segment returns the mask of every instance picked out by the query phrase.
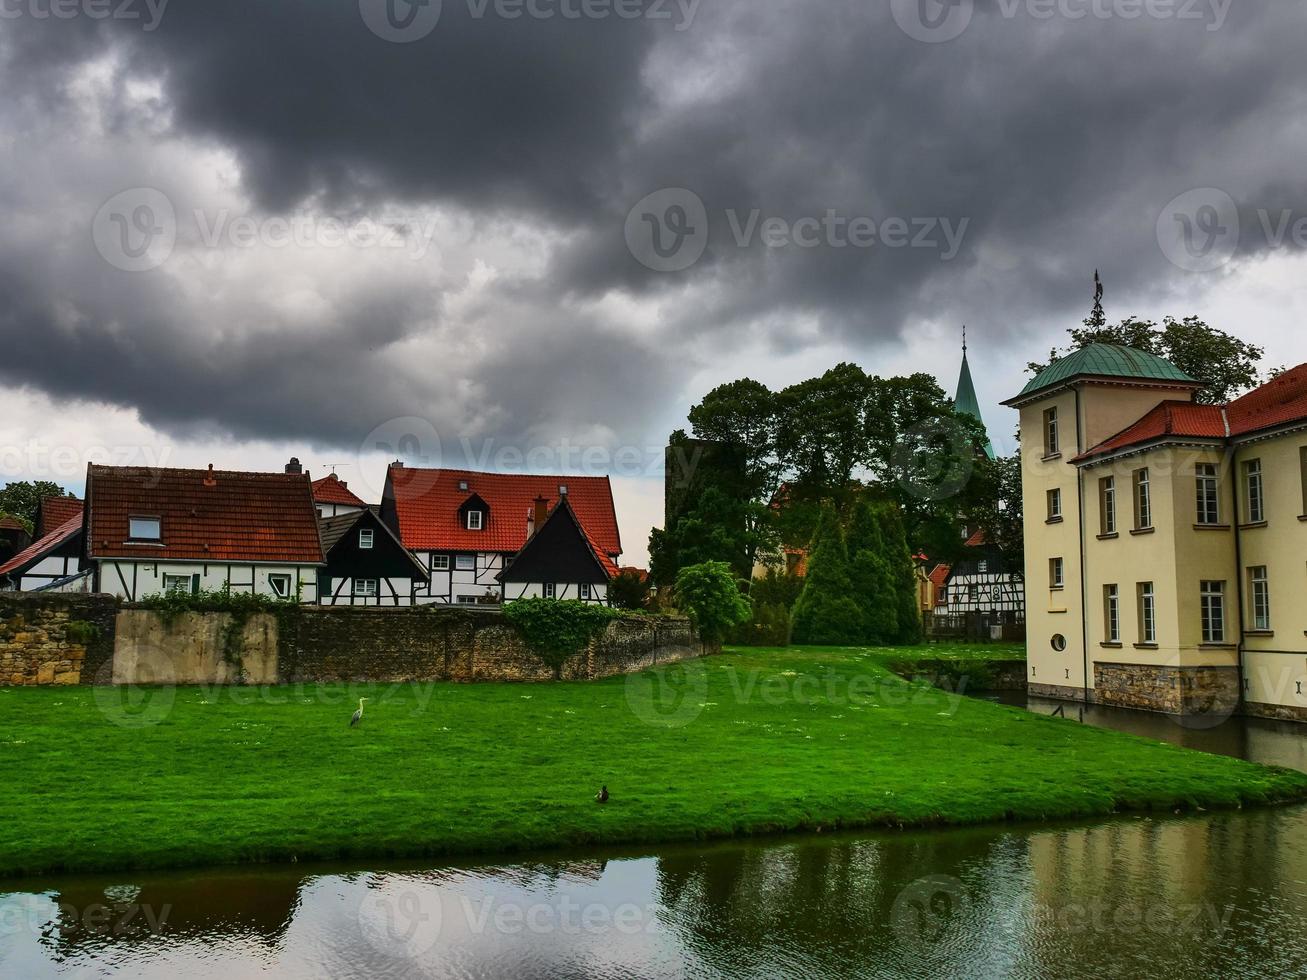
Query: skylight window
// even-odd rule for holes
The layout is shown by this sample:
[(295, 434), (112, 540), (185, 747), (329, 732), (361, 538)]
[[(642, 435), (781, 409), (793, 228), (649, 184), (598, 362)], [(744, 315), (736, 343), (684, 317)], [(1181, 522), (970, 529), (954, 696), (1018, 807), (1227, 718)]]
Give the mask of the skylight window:
[(161, 537), (161, 522), (159, 517), (129, 517), (129, 536), (131, 540), (142, 541), (159, 541)]

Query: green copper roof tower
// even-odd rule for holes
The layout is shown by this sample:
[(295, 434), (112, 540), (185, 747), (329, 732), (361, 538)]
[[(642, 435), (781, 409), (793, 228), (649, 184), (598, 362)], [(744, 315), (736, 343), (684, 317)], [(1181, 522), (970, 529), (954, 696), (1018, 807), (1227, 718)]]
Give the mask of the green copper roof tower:
[[(964, 325), (963, 330), (963, 356), (960, 376), (954, 403), (955, 411), (974, 417), (984, 429), (984, 424), (969, 367), (967, 356), (966, 329)], [(994, 460), (996, 456), (991, 442), (985, 429), (986, 435), (984, 450), (989, 459)]]

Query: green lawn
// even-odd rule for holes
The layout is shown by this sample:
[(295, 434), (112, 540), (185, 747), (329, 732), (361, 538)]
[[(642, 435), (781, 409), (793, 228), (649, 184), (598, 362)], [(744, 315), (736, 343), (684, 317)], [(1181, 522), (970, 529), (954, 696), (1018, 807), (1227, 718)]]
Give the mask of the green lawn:
[[(361, 728), (346, 727), (361, 690), (337, 686), (263, 689), (180, 689), (137, 705), (141, 691), (74, 689), (0, 689), (0, 873), (133, 868), (272, 860), (405, 857), (610, 842), (651, 842), (821, 827), (950, 823), (1108, 814), (1118, 809), (1231, 806), (1307, 797), (1307, 775), (1202, 754), (908, 684), (890, 675), (881, 662), (900, 651), (798, 649), (733, 651), (657, 675), (558, 685), (420, 685), (374, 688)], [(592, 800), (602, 782), (613, 798), (605, 807)]]

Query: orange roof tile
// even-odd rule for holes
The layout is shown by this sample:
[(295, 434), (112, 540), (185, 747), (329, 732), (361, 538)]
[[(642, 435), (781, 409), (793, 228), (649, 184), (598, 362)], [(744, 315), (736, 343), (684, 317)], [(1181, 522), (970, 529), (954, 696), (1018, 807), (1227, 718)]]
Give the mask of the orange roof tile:
[(79, 510), (75, 516), (71, 518), (63, 525), (32, 543), (29, 547), (20, 552), (0, 567), (0, 577), (30, 564), (56, 548), (82, 529), (82, 514)]
[(37, 535), (43, 536), (64, 525), (75, 515), (80, 516), (83, 510), (83, 501), (80, 499), (62, 496), (50, 496), (42, 499), (39, 504)]
[(368, 504), (347, 488), (349, 486), (334, 473), (312, 483), (313, 497), (317, 503), (333, 504), (366, 508)]
[[(87, 472), (88, 555), (93, 558), (125, 558), (143, 560), (172, 560), (306, 563), (323, 564), (316, 512), (308, 478), (302, 474), (262, 473), (93, 466)], [(158, 544), (133, 541), (129, 533), (130, 517), (159, 517), (162, 541)]]
[[(548, 499), (551, 511), (557, 505), (563, 485), (572, 509), (596, 547), (610, 559), (622, 551), (610, 481), (607, 477), (543, 476), (434, 469), (417, 469), (392, 464), (387, 474), (387, 507), (392, 501), (403, 545), (415, 551), (519, 552), (526, 542), (528, 516), (532, 514), (536, 497)], [(488, 511), (483, 530), (475, 531), (463, 527), (459, 518), (460, 507), (475, 495), (485, 502)]]

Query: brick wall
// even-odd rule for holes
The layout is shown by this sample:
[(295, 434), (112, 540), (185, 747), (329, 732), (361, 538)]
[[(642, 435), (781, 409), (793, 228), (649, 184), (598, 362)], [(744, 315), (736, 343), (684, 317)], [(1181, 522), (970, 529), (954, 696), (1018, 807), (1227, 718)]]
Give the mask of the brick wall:
[(1184, 715), (1211, 716), (1228, 716), (1239, 709), (1238, 669), (1234, 667), (1172, 667), (1096, 662), (1094, 666), (1095, 682), (1094, 699), (1100, 704)]
[[(19, 686), (108, 683), (113, 659), (117, 604), (113, 597), (63, 594), (0, 592), (0, 685)], [(90, 624), (92, 636), (76, 627), (70, 632), (69, 623)]]

